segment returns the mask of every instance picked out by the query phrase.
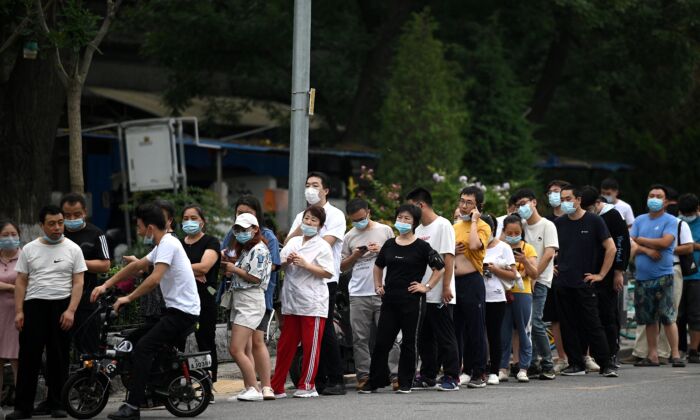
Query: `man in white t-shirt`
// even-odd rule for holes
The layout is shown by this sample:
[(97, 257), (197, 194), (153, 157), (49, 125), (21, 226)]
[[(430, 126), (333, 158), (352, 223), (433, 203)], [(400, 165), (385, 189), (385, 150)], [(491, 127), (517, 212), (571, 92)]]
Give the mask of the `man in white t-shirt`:
[[(537, 270), (539, 274), (537, 278), (532, 280), (532, 325), (533, 363), (529, 369), (528, 376), (536, 376), (543, 380), (554, 379), (555, 375), (551, 351), (545, 325), (543, 319), (543, 314), (549, 288), (551, 288), (554, 268), (553, 260), (555, 254), (559, 247), (557, 231), (554, 223), (540, 216), (537, 209), (537, 200), (534, 191), (530, 189), (520, 189), (512, 196), (519, 215), (525, 221), (524, 228), (524, 240), (535, 248), (538, 258)], [(540, 359), (539, 368), (535, 364), (539, 355)]]
[(40, 209), (39, 218), (43, 236), (27, 244), (20, 253), (15, 269), (18, 273), (15, 286), (15, 324), (19, 332), (19, 350), (15, 405), (15, 410), (5, 417), (12, 420), (31, 418), (33, 409), (39, 371), (41, 366), (42, 353), (46, 350), (47, 360), (48, 408), (52, 417), (67, 417), (61, 402), (61, 391), (68, 377), (70, 332), (82, 293), (84, 273), (87, 267), (80, 247), (64, 237), (64, 219), (60, 208), (50, 205)]
[[(307, 175), (305, 195), (307, 203), (311, 206), (321, 207), (325, 210), (326, 216), (325, 224), (319, 231), (319, 235), (330, 244), (333, 253), (335, 270), (331, 279), (325, 280), (329, 291), (328, 320), (324, 327), (324, 333), (321, 346), (321, 352), (318, 371), (316, 378), (316, 388), (322, 395), (344, 395), (346, 392), (344, 384), (344, 375), (338, 342), (333, 321), (334, 316), (336, 295), (340, 270), (342, 249), (346, 226), (345, 214), (327, 201), (330, 190), (330, 184), (328, 176), (321, 172), (311, 172)], [(288, 235), (285, 244), (292, 238), (302, 235), (301, 226), (303, 212), (299, 212), (295, 218)]]
[(138, 207), (136, 214), (138, 235), (143, 237), (145, 245), (156, 245), (147, 256), (126, 266), (102, 285), (95, 288), (90, 299), (94, 301), (109, 288), (141, 271), (146, 271), (151, 264), (155, 267), (152, 272), (131, 294), (118, 298), (114, 305), (115, 312), (159, 286), (162, 293), (166, 308), (158, 322), (148, 328), (135, 344), (133, 355), (134, 373), (127, 401), (114, 413), (107, 415), (111, 420), (132, 420), (140, 418), (139, 408), (145, 401), (145, 389), (153, 361), (163, 345), (175, 345), (184, 340), (189, 333), (193, 332), (200, 312), (200, 302), (195, 279), (191, 264), (181, 243), (176, 237), (167, 233), (165, 216), (157, 205), (147, 204)]
[(618, 198), (619, 192), (619, 184), (614, 178), (607, 178), (601, 182), (601, 193), (609, 203), (614, 205), (615, 208), (622, 216), (630, 229), (635, 219), (633, 211), (630, 205), (624, 201)]
[[(347, 203), (346, 212), (353, 226), (345, 235), (343, 242), (341, 268), (342, 272), (353, 271), (348, 286), (350, 309), (350, 320), (353, 337), (353, 356), (358, 384), (356, 389), (360, 390), (369, 379), (369, 374), (371, 351), (371, 337), (376, 332), (382, 300), (376, 293), (373, 276), (374, 263), (380, 250), (386, 241), (395, 236), (391, 227), (371, 220), (368, 203), (364, 200), (357, 198)], [(390, 356), (389, 371), (396, 375), (398, 369), (398, 345)]]
[[(445, 271), (442, 278), (426, 295), (427, 309), (419, 337), (419, 354), (421, 358), (420, 374), (414, 381), (413, 387), (418, 389), (437, 388), (442, 391), (459, 391), (459, 379), (460, 369), (458, 348), (452, 314), (455, 302), (454, 256), (456, 243), (454, 229), (451, 222), (435, 213), (432, 207), (432, 196), (425, 188), (416, 188), (406, 196), (407, 202), (421, 208), (421, 224), (415, 229), (415, 236), (427, 242), (445, 261)], [(434, 271), (428, 267), (422, 280), (423, 284), (427, 284)], [(437, 375), (441, 364), (443, 369), (443, 378), (436, 384)]]

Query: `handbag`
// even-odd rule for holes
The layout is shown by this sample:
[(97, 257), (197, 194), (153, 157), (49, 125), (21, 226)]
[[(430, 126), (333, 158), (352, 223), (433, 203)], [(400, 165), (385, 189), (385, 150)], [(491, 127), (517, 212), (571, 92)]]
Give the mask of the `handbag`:
[[(689, 276), (698, 273), (698, 269), (694, 255), (694, 251), (689, 254), (683, 255), (678, 255), (679, 263), (681, 270), (683, 276)], [(680, 238), (681, 224), (686, 222), (679, 221), (678, 225), (678, 229), (677, 242), (680, 246)]]

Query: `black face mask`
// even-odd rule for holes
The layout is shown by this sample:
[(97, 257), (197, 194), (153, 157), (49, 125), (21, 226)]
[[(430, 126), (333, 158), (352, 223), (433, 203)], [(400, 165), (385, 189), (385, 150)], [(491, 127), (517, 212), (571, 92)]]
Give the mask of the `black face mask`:
[(668, 204), (666, 208), (666, 212), (672, 215), (677, 217), (679, 214), (678, 204)]

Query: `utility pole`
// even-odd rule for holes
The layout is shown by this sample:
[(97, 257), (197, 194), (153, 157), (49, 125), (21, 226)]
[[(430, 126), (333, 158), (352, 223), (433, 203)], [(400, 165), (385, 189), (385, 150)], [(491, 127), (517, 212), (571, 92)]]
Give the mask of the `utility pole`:
[(293, 57), (291, 108), (290, 158), (289, 173), (289, 225), (291, 225), (297, 213), (303, 211), (306, 203), (304, 194), (306, 177), (308, 170), (309, 101), (310, 77), (310, 47), (311, 25), (311, 0), (294, 0)]

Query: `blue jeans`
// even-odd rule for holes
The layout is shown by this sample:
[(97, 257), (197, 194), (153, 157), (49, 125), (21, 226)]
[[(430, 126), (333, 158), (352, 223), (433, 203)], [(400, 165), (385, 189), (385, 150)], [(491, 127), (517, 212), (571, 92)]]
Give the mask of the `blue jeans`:
[(553, 366), (551, 350), (543, 318), (543, 313), (548, 292), (548, 288), (544, 285), (540, 283), (536, 283), (532, 297), (532, 332), (533, 358), (541, 357), (541, 368), (545, 371), (552, 370)]
[(501, 368), (508, 368), (512, 349), (512, 335), (513, 329), (517, 330), (520, 342), (519, 349), (519, 365), (520, 369), (525, 369), (529, 368), (532, 356), (532, 345), (528, 326), (530, 319), (532, 304), (532, 295), (524, 293), (513, 293), (515, 300), (511, 303), (507, 304), (502, 327), (501, 335), (503, 348), (501, 362)]

